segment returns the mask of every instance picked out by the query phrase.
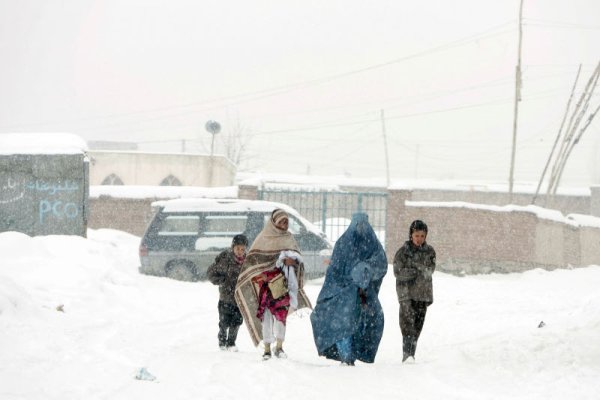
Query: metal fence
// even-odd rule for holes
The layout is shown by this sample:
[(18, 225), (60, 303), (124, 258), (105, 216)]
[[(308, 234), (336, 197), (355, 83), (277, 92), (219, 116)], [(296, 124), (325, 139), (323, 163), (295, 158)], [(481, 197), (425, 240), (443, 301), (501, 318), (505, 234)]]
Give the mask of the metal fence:
[(258, 199), (283, 203), (295, 208), (300, 214), (322, 230), (333, 243), (337, 240), (349, 225), (353, 213), (360, 211), (367, 213), (369, 217), (369, 221), (381, 243), (385, 243), (387, 207), (387, 193), (373, 192), (345, 192), (288, 190), (276, 189), (258, 189)]

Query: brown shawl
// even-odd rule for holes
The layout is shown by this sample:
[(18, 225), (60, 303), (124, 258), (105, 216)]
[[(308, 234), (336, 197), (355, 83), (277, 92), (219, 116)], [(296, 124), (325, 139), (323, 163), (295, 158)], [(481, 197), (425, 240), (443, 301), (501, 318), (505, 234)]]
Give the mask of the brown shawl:
[[(238, 278), (235, 293), (235, 298), (253, 342), (256, 347), (262, 339), (262, 327), (261, 322), (257, 317), (259, 286), (251, 280), (265, 271), (274, 268), (280, 253), (285, 250), (291, 250), (301, 253), (293, 236), (290, 232), (281, 230), (275, 227), (274, 223), (269, 219), (262, 230), (253, 243), (249, 251)], [(311, 303), (303, 289), (304, 266), (302, 264), (295, 269), (297, 275), (299, 288), (298, 293), (298, 309), (307, 307), (312, 309)]]

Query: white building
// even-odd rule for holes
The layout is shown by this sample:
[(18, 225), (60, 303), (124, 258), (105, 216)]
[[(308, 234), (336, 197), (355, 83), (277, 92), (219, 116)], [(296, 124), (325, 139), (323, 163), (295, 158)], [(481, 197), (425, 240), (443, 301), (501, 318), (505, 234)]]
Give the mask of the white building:
[(230, 186), (234, 184), (236, 169), (235, 165), (223, 155), (214, 155), (178, 153), (153, 153), (134, 151), (106, 151), (94, 150), (88, 152), (90, 164), (90, 185), (138, 185), (161, 186), (200, 186), (204, 187), (225, 186)]

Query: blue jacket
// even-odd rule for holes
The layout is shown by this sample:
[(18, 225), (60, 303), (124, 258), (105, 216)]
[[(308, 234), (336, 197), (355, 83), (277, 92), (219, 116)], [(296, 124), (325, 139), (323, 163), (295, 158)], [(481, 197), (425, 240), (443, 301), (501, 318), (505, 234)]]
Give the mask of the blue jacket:
[(314, 339), (319, 355), (334, 359), (340, 359), (335, 346), (336, 342), (348, 337), (352, 337), (352, 345), (355, 358), (365, 362), (373, 362), (383, 333), (384, 321), (383, 311), (378, 298), (379, 289), (388, 267), (385, 252), (368, 221), (368, 216), (363, 213), (354, 214), (350, 226), (336, 242), (323, 286), (319, 294), (316, 305), (311, 315)]

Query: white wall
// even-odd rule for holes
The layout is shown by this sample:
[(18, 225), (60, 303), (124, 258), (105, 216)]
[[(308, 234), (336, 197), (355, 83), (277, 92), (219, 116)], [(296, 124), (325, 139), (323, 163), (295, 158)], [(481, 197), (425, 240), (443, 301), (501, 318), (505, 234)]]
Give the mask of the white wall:
[(213, 159), (214, 165), (211, 179), (211, 156), (194, 154), (154, 153), (107, 151), (89, 151), (90, 161), (90, 185), (100, 185), (105, 178), (112, 174), (117, 175), (125, 185), (149, 185), (153, 186), (160, 185), (161, 181), (170, 175), (174, 176), (181, 182), (182, 186), (197, 186), (208, 187), (233, 185), (236, 169), (232, 162), (222, 155), (215, 155)]

